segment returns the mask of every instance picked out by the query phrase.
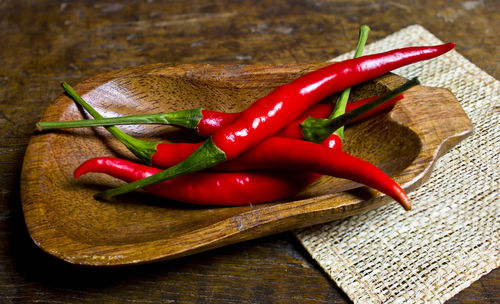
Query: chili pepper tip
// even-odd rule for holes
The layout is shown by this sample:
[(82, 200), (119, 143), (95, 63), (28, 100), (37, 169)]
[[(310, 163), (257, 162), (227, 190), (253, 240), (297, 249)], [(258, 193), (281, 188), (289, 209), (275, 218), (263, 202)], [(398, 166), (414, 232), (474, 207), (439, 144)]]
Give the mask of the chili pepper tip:
[(86, 173), (83, 168), (84, 168), (81, 164), (74, 172), (73, 174), (74, 178), (79, 179), (81, 176), (82, 175)]
[(405, 210), (405, 211), (409, 211), (413, 208), (412, 207), (411, 203), (407, 197), (406, 196), (406, 200), (405, 200), (401, 202), (400, 202), (402, 206)]
[(411, 203), (404, 190), (398, 187), (400, 189), (395, 189), (398, 195), (397, 196), (397, 202), (406, 210), (404, 211), (409, 211), (413, 208), (412, 207)]

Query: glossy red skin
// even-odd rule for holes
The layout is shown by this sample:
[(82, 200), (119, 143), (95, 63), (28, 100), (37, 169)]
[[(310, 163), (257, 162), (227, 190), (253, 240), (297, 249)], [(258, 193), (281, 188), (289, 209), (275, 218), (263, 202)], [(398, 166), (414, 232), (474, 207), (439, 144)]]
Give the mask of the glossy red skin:
[(456, 44), (450, 43), (442, 45), (427, 47), (413, 47), (394, 50), (388, 52), (356, 58), (332, 64), (302, 76), (288, 84), (278, 87), (268, 95), (258, 100), (240, 114), (233, 123), (215, 132), (212, 136), (213, 143), (226, 154), (226, 159), (231, 160), (250, 148), (276, 133), (281, 129), (295, 120), (310, 107), (333, 93), (377, 77), (400, 67), (419, 61), (436, 57), (452, 49)]
[(221, 170), (235, 171), (253, 169), (272, 169), (302, 171), (312, 172), (351, 180), (365, 185), (375, 189), (391, 197), (400, 203), (407, 211), (411, 208), (407, 197), (402, 188), (382, 171), (372, 164), (343, 152), (339, 149), (330, 149), (322, 145), (306, 141), (281, 137), (271, 137), (262, 142), (258, 145), (244, 153), (236, 159), (228, 161), (215, 167), (216, 170)]
[(176, 143), (160, 142), (156, 147), (156, 151), (151, 158), (151, 163), (154, 167), (161, 168), (168, 168), (173, 166), (183, 161), (197, 149), (203, 144), (201, 143)]
[(236, 118), (240, 113), (231, 113), (219, 112), (207, 110), (200, 110), (203, 117), (200, 121), (197, 126), (197, 133), (201, 136), (208, 137), (214, 133), (218, 130), (223, 126), (231, 124)]
[[(161, 197), (182, 202), (200, 205), (218, 205), (229, 206), (254, 204), (281, 200), (295, 195), (320, 175), (311, 173), (297, 174), (290, 175), (286, 172), (256, 172), (197, 172), (152, 185), (144, 188), (149, 192)], [(127, 182), (132, 182), (152, 175), (162, 170), (122, 159), (107, 157), (101, 157), (88, 160), (76, 169), (74, 174), (77, 179), (82, 175), (89, 172), (104, 173)]]

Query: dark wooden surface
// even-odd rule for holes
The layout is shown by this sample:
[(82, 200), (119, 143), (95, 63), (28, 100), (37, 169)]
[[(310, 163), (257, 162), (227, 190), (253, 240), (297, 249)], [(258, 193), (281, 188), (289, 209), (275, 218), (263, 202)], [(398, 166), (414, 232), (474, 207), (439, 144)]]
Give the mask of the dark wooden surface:
[[(372, 28), (370, 42), (412, 24), (421, 24), (444, 41), (455, 41), (459, 52), (497, 79), (500, 75), (498, 33), (500, 14), (498, 1), (386, 1), (261, 1), (134, 1), (23, 1), (5, 0), (0, 2), (0, 154), (0, 297), (5, 303), (127, 303), (138, 302), (185, 303), (345, 303), (349, 300), (322, 271), (290, 233), (284, 233), (172, 261), (135, 267), (100, 269), (75, 267), (45, 255), (30, 239), (24, 225), (19, 196), (19, 176), (25, 149), (34, 127), (44, 110), (62, 92), (58, 84), (63, 80), (75, 83), (97, 73), (136, 65), (161, 62), (190, 63), (277, 63), (323, 61), (352, 49), (356, 42), (359, 24), (369, 24)], [(448, 303), (497, 303), (500, 299), (500, 270), (494, 270), (451, 299)]]

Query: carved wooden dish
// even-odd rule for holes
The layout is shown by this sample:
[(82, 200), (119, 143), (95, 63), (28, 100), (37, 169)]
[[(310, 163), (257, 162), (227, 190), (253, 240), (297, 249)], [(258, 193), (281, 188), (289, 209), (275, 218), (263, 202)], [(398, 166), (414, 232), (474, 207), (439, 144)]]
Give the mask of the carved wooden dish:
[[(242, 207), (210, 207), (189, 205), (158, 198), (144, 192), (138, 192), (117, 197), (112, 203), (94, 200), (92, 194), (123, 183), (110, 177), (98, 174), (89, 174), (76, 181), (72, 175), (75, 168), (87, 159), (100, 156), (134, 157), (106, 132), (104, 128), (80, 128), (34, 134), (27, 149), (22, 171), (21, 192), (26, 224), (33, 241), (47, 252), (70, 263), (100, 266), (134, 264), (175, 258), (250, 239), (346, 217), (372, 209), (393, 201), (378, 193), (348, 181), (327, 177), (321, 178), (295, 197), (285, 201)], [(97, 75), (73, 87), (79, 94), (105, 116), (165, 112), (196, 107), (222, 111), (239, 111), (277, 86), (288, 82), (307, 72), (324, 65), (324, 63), (263, 66), (158, 65), (143, 66)], [(405, 93), (406, 97), (389, 112), (351, 126), (346, 131), (345, 151), (374, 163), (395, 179), (405, 190), (410, 191), (425, 181), (438, 157), (472, 133), (472, 124), (453, 95), (446, 89), (418, 86)], [(199, 140), (188, 131), (173, 127), (155, 125), (121, 126), (125, 132), (137, 137), (168, 140)], [(63, 94), (47, 110), (42, 120), (76, 120), (89, 117)], [(390, 74), (353, 89), (352, 100), (380, 94), (403, 83), (403, 78)]]

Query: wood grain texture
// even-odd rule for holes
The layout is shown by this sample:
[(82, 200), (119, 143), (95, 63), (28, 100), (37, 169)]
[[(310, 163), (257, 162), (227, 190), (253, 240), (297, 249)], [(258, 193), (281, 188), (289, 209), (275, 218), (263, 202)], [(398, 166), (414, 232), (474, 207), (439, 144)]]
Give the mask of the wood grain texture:
[[(71, 263), (98, 266), (135, 264), (174, 258), (280, 232), (334, 220), (367, 211), (388, 202), (387, 198), (367, 188), (355, 189), (360, 185), (329, 177), (320, 179), (289, 200), (258, 205), (226, 208), (189, 206), (139, 193), (118, 197), (111, 203), (96, 201), (93, 197), (97, 187), (118, 185), (113, 179), (97, 174), (78, 182), (72, 178), (73, 169), (86, 160), (97, 156), (112, 156), (131, 157), (116, 140), (100, 128), (99, 130), (79, 129), (34, 134), (26, 151), (21, 180), (21, 194), (26, 223), (31, 236), (37, 245), (53, 255)], [(241, 111), (274, 88), (326, 64), (251, 65), (164, 65), (159, 64), (135, 67), (97, 75), (75, 86), (75, 91), (100, 112), (118, 116), (134, 113), (162, 113), (200, 107), (212, 110), (231, 112)], [(380, 115), (346, 129), (344, 151), (373, 163), (390, 175), (407, 191), (415, 188), (427, 179), (437, 158), (461, 140), (472, 133), (472, 124), (454, 96), (448, 90), (418, 86), (405, 93), (405, 97), (386, 115)], [(405, 82), (403, 78), (390, 74), (352, 88), (354, 99), (384, 94)], [(174, 127), (134, 125), (126, 133), (153, 140), (177, 139), (189, 141), (189, 132), (181, 132)], [(78, 120), (86, 118), (68, 97), (61, 96), (47, 110), (42, 120)]]
[[(443, 40), (456, 42), (458, 52), (496, 78), (500, 78), (499, 68), (500, 46), (497, 42), (500, 17), (498, 1), (410, 1), (303, 1), (283, 2), (263, 0), (258, 3), (234, 1), (147, 1), (125, 0), (118, 3), (79, 0), (70, 2), (50, 0), (16, 1), (0, 1), (0, 35), (4, 44), (0, 51), (0, 141), (0, 257), (0, 298), (6, 303), (86, 303), (90, 302), (109, 303), (155, 302), (164, 303), (345, 303), (349, 301), (322, 272), (290, 234), (284, 233), (168, 262), (129, 268), (98, 270), (70, 266), (46, 255), (31, 241), (24, 224), (19, 195), (19, 182), (22, 160), (35, 124), (50, 103), (61, 94), (59, 83), (63, 80), (75, 83), (99, 73), (137, 65), (162, 62), (183, 63), (298, 63), (324, 61), (352, 49), (356, 42), (359, 25), (365, 23), (372, 27), (371, 42), (412, 24), (420, 24)], [(448, 303), (496, 303), (500, 297), (500, 270), (495, 270), (455, 296)]]

